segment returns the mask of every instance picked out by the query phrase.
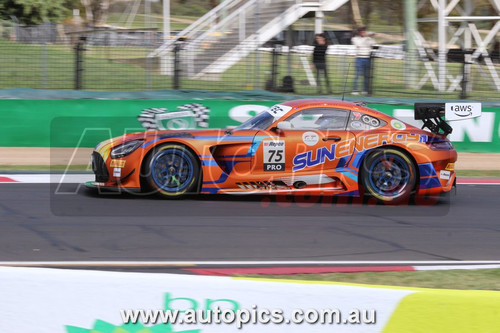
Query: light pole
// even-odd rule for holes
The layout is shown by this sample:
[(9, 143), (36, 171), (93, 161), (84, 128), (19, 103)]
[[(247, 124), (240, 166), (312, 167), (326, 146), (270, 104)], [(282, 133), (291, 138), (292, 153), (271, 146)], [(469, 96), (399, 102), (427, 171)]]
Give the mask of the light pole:
[(417, 5), (416, 7), (417, 0), (405, 0), (404, 13), (405, 11), (405, 37), (406, 41), (405, 64), (405, 85), (407, 89), (415, 89), (417, 84), (417, 80), (418, 70), (416, 49), (415, 42), (415, 33), (417, 30)]
[(170, 30), (170, 0), (163, 0), (163, 26), (164, 38), (164, 42), (166, 42), (169, 40), (171, 31)]
[(446, 68), (447, 56), (446, 35), (446, 31), (447, 23), (445, 14), (447, 2), (446, 0), (439, 0), (438, 23), (438, 71), (439, 91), (445, 91), (446, 87)]
[[(171, 32), (170, 29), (170, 0), (163, 0), (163, 39), (165, 44), (169, 41)], [(170, 63), (171, 57), (167, 54), (162, 54), (160, 60), (161, 75), (172, 75), (172, 67)]]

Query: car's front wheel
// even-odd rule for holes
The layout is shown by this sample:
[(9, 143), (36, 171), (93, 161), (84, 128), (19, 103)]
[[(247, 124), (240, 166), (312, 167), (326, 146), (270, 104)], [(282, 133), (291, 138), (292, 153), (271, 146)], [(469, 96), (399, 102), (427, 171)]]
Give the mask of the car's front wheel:
[(167, 197), (174, 198), (193, 192), (199, 180), (200, 168), (197, 160), (191, 151), (182, 145), (174, 144), (166, 144), (154, 148), (153, 152), (149, 154), (144, 163), (143, 172), (142, 177), (147, 189)]
[(415, 186), (416, 180), (416, 168), (413, 162), (409, 156), (399, 150), (391, 148), (379, 148), (374, 151), (364, 160), (363, 167), (361, 171), (361, 183), (365, 194), (375, 198), (381, 202), (388, 203), (401, 203), (409, 199)]

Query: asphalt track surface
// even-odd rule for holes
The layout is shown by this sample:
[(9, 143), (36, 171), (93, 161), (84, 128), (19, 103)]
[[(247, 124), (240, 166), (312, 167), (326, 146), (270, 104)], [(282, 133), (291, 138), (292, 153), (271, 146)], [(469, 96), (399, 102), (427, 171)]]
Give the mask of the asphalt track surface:
[(361, 203), (344, 198), (331, 202), (330, 198), (302, 198), (253, 196), (237, 197), (202, 196), (183, 200), (168, 200), (125, 194), (99, 194), (69, 183), (56, 194), (54, 184), (0, 184), (0, 261), (215, 261), (290, 261), (305, 260), (322, 261), (429, 260), (438, 261), (461, 260), (500, 260), (500, 186), (488, 185), (460, 185), (450, 202), (430, 200), (397, 207)]

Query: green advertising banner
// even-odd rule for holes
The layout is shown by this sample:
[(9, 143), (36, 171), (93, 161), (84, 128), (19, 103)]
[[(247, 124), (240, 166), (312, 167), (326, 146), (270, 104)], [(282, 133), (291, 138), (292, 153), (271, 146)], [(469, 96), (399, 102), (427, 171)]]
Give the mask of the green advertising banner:
[[(0, 100), (0, 147), (94, 147), (98, 142), (126, 133), (155, 129), (222, 128), (236, 126), (270, 106), (276, 104), (276, 101), (208, 100)], [(481, 118), (452, 122), (453, 132), (450, 137), (458, 151), (477, 152), (500, 152), (500, 108), (484, 108)], [(367, 106), (396, 117), (406, 122), (420, 127), (422, 124), (413, 119), (413, 105), (400, 105), (368, 104)]]
[[(209, 100), (205, 101), (185, 100), (175, 100), (169, 101), (161, 100), (0, 100), (0, 129), (2, 134), (0, 138), (0, 146), (7, 147), (76, 147), (93, 147), (100, 141), (109, 139), (109, 132), (112, 137), (121, 135), (126, 132), (145, 131), (143, 124), (161, 129), (212, 128), (224, 128), (230, 126), (236, 126), (270, 106), (277, 103), (273, 101), (232, 101)], [(168, 119), (164, 114), (177, 113), (173, 119)]]

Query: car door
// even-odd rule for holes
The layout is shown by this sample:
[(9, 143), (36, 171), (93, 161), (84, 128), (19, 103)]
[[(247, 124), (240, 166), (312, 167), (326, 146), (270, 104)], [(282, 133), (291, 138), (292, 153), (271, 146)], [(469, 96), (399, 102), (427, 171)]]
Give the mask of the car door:
[(331, 173), (336, 167), (341, 167), (347, 163), (354, 149), (355, 137), (351, 132), (345, 130), (349, 111), (341, 109), (324, 107), (305, 109), (301, 110), (282, 120), (285, 126), (268, 131), (261, 131), (255, 136), (253, 145), (257, 148), (252, 161), (254, 173), (262, 174), (265, 179), (275, 175), (289, 175), (298, 173), (315, 174)]

